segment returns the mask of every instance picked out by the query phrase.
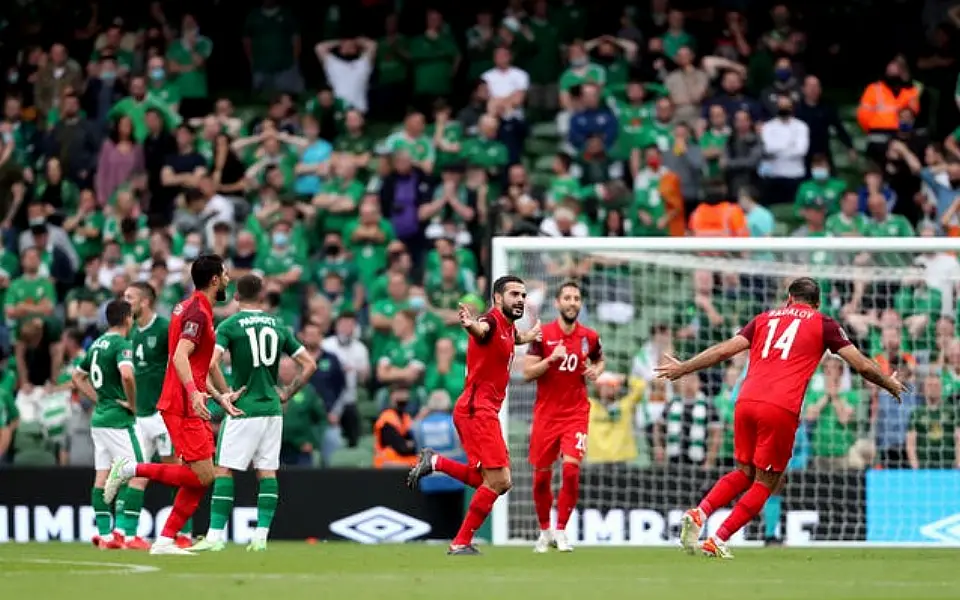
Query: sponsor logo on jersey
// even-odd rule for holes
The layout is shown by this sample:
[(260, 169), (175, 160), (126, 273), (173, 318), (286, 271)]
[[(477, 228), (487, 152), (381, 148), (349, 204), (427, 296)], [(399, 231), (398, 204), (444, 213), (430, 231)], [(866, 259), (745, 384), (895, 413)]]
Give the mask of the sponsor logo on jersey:
[(389, 542), (406, 542), (423, 536), (429, 533), (432, 529), (430, 524), (383, 506), (377, 506), (336, 521), (329, 526), (331, 532), (350, 540), (370, 544)]

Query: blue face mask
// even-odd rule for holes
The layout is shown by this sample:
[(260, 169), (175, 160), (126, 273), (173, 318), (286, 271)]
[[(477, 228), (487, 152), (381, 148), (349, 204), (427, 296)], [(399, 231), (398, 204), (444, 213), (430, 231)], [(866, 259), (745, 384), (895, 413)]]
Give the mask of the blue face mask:
[(784, 82), (790, 79), (792, 75), (792, 71), (793, 70), (789, 69), (780, 68), (775, 70), (775, 76), (779, 81)]
[(286, 247), (289, 240), (289, 236), (285, 233), (281, 232), (277, 232), (272, 234), (272, 242), (274, 246), (281, 247)]
[(410, 309), (416, 311), (420, 311), (424, 309), (426, 305), (425, 297), (420, 296), (414, 296), (410, 297), (408, 302)]
[(152, 80), (157, 81), (163, 80), (165, 76), (165, 72), (163, 68), (155, 68), (150, 70), (150, 76)]
[(816, 180), (824, 180), (828, 179), (829, 175), (829, 169), (825, 167), (815, 167), (811, 169), (811, 173), (812, 177)]
[(183, 249), (183, 257), (187, 260), (194, 260), (199, 256), (200, 250), (197, 246), (191, 245), (186, 245)]
[(106, 81), (110, 81), (114, 80), (116, 75), (114, 71), (106, 70), (105, 71), (101, 71), (100, 75), (100, 79)]
[(900, 124), (899, 125), (899, 131), (904, 133), (908, 133), (913, 131), (914, 128), (912, 123), (902, 123)]

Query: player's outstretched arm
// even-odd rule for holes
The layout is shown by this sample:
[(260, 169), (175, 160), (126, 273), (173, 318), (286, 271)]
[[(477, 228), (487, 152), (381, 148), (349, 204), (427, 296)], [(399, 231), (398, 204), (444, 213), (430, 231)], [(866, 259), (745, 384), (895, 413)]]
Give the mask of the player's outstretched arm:
[(853, 345), (849, 345), (840, 349), (838, 353), (850, 366), (866, 380), (885, 389), (900, 402), (900, 395), (908, 389), (905, 384), (898, 379), (895, 372), (889, 376), (883, 374), (878, 365)]
[(482, 320), (477, 319), (473, 314), (469, 307), (464, 304), (459, 304), (458, 316), (461, 326), (474, 338), (478, 340), (485, 340), (490, 330), (490, 324)]
[(696, 372), (727, 360), (750, 347), (750, 341), (745, 337), (739, 334), (727, 340), (712, 346), (687, 361), (680, 361), (669, 355), (664, 355), (664, 361), (653, 370), (658, 377), (675, 380), (690, 373)]

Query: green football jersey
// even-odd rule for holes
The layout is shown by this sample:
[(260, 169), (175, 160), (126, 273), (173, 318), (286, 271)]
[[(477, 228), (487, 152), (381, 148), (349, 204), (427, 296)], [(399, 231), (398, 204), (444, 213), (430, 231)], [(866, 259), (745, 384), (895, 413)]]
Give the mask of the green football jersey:
[(137, 389), (138, 391), (136, 409), (137, 416), (145, 417), (155, 414), (165, 375), (168, 358), (168, 336), (169, 320), (155, 314), (153, 318), (143, 329), (136, 325), (131, 329), (130, 340), (133, 351)]
[(127, 428), (134, 424), (134, 414), (119, 403), (127, 401), (121, 377), (120, 368), (123, 364), (134, 368), (132, 347), (129, 340), (114, 332), (107, 332), (93, 343), (77, 368), (88, 375), (90, 382), (98, 397), (91, 423), (91, 427), (110, 428)]
[(216, 345), (230, 353), (234, 388), (246, 386), (245, 393), (236, 401), (236, 407), (243, 411), (247, 417), (279, 416), (283, 415), (277, 383), (280, 353), (292, 356), (301, 349), (301, 345), (279, 319), (262, 311), (243, 310), (221, 322), (216, 331)]

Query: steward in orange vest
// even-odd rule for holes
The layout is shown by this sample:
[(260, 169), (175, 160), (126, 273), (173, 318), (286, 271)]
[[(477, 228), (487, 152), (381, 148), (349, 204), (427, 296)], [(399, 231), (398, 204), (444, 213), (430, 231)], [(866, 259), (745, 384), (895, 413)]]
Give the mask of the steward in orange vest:
[(374, 425), (374, 468), (410, 468), (417, 463), (417, 451), (412, 429), (413, 421), (406, 409), (410, 396), (410, 390), (404, 387), (393, 387), (390, 391), (390, 406), (381, 413)]

